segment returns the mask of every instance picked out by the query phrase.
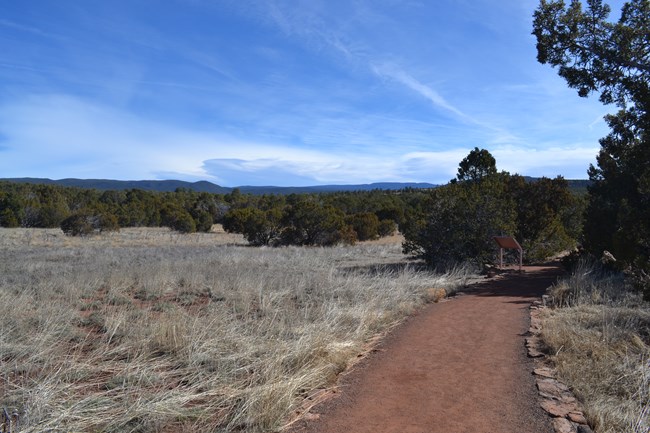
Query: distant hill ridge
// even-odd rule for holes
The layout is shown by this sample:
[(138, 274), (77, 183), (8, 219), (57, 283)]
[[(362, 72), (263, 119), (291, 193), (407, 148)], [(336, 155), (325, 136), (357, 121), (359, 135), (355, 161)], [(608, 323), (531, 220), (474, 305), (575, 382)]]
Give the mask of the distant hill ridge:
[[(147, 180), (127, 181), (103, 179), (80, 179), (70, 178), (55, 180), (44, 178), (4, 178), (0, 181), (19, 183), (46, 184), (102, 190), (120, 190), (137, 189), (161, 192), (172, 192), (179, 188), (183, 188), (199, 192), (222, 194), (230, 193), (234, 188), (220, 186), (207, 181), (190, 182), (177, 180)], [(438, 185), (427, 183), (412, 183), (385, 182), (379, 183), (352, 185), (321, 185), (301, 187), (253, 186), (243, 186), (237, 187), (242, 193), (259, 194), (276, 194), (309, 193), (346, 191), (395, 190), (410, 188), (416, 188), (420, 189), (433, 188)]]
[[(55, 180), (44, 178), (2, 178), (0, 181), (19, 183), (46, 184), (101, 190), (121, 190), (136, 189), (161, 192), (173, 192), (179, 188), (183, 188), (195, 191), (219, 194), (226, 194), (232, 192), (234, 188), (220, 186), (208, 181), (191, 182), (176, 180), (147, 180), (127, 181), (103, 179), (80, 179), (70, 178)], [(236, 187), (243, 193), (248, 193), (257, 195), (268, 194), (313, 193), (351, 191), (390, 190), (398, 190), (407, 188), (422, 189), (434, 188), (439, 185), (428, 183), (417, 183), (383, 182), (377, 183), (350, 185), (320, 185), (300, 187), (254, 186), (244, 186)], [(578, 192), (585, 192), (590, 180), (567, 180), (571, 189)], [(526, 181), (534, 181), (539, 178), (525, 176)]]
[(162, 192), (172, 192), (179, 188), (187, 188), (199, 192), (204, 192), (225, 194), (233, 189), (219, 186), (206, 181), (193, 182), (189, 182), (174, 180), (152, 180), (126, 181), (103, 179), (80, 179), (70, 178), (55, 180), (44, 178), (5, 178), (0, 181), (5, 181), (19, 183), (44, 184), (102, 190), (120, 190), (137, 189)]

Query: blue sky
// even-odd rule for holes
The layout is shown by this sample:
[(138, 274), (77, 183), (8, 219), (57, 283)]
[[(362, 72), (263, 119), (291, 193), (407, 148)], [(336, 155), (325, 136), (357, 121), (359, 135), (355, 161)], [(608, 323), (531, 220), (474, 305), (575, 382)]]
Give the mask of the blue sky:
[[(599, 149), (598, 139), (608, 132), (602, 116), (614, 108), (601, 106), (596, 97), (579, 98), (549, 66), (536, 63), (535, 39), (530, 33), (537, 0), (83, 0), (0, 0), (0, 177), (16, 177), (207, 180), (224, 186), (348, 184), (388, 181), (445, 183), (455, 175), (459, 161), (474, 147), (486, 148), (494, 155), (501, 170), (533, 176), (584, 178)], [(610, 2), (615, 11), (622, 3)]]

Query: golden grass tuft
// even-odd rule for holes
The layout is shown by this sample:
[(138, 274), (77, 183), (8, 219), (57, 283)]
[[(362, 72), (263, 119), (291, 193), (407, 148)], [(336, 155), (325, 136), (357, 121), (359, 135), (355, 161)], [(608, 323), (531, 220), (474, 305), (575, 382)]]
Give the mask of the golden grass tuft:
[(430, 288), (427, 292), (428, 297), (430, 301), (436, 303), (443, 299), (447, 297), (447, 293), (446, 289), (442, 288)]

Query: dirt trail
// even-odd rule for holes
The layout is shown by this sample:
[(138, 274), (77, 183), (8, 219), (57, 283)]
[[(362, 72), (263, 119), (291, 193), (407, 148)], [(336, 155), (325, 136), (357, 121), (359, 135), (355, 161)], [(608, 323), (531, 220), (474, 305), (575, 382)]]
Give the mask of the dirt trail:
[(549, 417), (539, 407), (532, 373), (532, 363), (527, 357), (523, 338), (529, 327), (528, 307), (557, 277), (559, 270), (554, 267), (527, 267), (523, 275), (513, 273), (475, 285), (466, 293), (446, 302), (430, 305), (399, 327), (379, 346), (377, 350), (343, 379), (339, 394), (311, 411), (320, 414), (319, 419), (299, 422), (291, 428), (290, 433), (511, 433), (553, 433)]

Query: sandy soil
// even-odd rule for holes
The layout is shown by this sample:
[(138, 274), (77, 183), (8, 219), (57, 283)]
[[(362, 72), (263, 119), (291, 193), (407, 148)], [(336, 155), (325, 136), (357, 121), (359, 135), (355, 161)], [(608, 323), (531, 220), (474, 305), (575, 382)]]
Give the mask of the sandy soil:
[(400, 326), (369, 356), (341, 379), (340, 387), (335, 396), (310, 411), (317, 419), (299, 421), (290, 428), (291, 433), (506, 433), (549, 433), (553, 431), (549, 417), (540, 409), (532, 373), (532, 362), (527, 357), (523, 339), (529, 327), (528, 307), (558, 277), (559, 269), (555, 267), (527, 267), (523, 274), (511, 273), (471, 286), (469, 290), (453, 299), (429, 306)]

